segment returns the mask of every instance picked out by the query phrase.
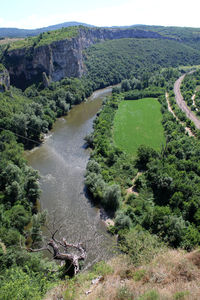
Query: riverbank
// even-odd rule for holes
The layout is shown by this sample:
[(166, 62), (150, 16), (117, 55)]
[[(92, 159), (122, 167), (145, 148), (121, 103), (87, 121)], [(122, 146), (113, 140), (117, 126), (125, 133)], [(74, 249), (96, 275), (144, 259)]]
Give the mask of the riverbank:
[(107, 88), (96, 91), (85, 101), (73, 107), (69, 112), (67, 116), (59, 118), (55, 123), (47, 138), (41, 146), (30, 151), (26, 157), (29, 164), (41, 174), (40, 184), (42, 192), (40, 199), (41, 209), (47, 209), (51, 217), (52, 213), (58, 220), (62, 219), (64, 228), (60, 234), (67, 237), (72, 242), (82, 238), (87, 244), (88, 253), (87, 254), (88, 258), (85, 266), (88, 267), (95, 262), (112, 256), (112, 245), (116, 240), (108, 234), (104, 220), (101, 220), (99, 210), (89, 202), (85, 189), (84, 180), (85, 169), (89, 158), (90, 150), (85, 148), (84, 137), (92, 131), (93, 123), (96, 114), (101, 107), (104, 96), (111, 95), (112, 87)]

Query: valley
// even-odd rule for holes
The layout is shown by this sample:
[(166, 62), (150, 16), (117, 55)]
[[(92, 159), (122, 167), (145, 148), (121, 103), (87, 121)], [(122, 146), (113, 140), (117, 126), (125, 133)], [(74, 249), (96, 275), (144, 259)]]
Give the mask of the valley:
[[(200, 137), (198, 124), (179, 108), (177, 98), (182, 93), (189, 107), (198, 114), (199, 96), (198, 92), (200, 56), (199, 43), (193, 28), (169, 28), (145, 26), (140, 25), (128, 28), (100, 28), (80, 25), (42, 32), (38, 35), (0, 44), (0, 256), (0, 299), (42, 299), (55, 292), (55, 297), (67, 300), (80, 299), (111, 299), (115, 300), (136, 299), (198, 299), (199, 254), (200, 234), (200, 167), (199, 163)], [(74, 276), (77, 253), (80, 248), (86, 252), (80, 264), (80, 274)], [(167, 262), (167, 256), (176, 255), (175, 269)], [(63, 256), (62, 263), (56, 263), (49, 258), (58, 258), (61, 252)], [(164, 258), (166, 262), (163, 270), (160, 261)], [(104, 218), (112, 220), (107, 227)], [(195, 104), (190, 98), (195, 92)], [(178, 277), (178, 284), (174, 281), (175, 272)], [(91, 280), (96, 280), (93, 286), (90, 291)], [(134, 182), (134, 193), (126, 193), (132, 189)], [(166, 276), (171, 276), (169, 282), (165, 281)], [(183, 260), (188, 262), (184, 269)], [(162, 270), (165, 274), (159, 277)], [(154, 283), (152, 278), (158, 278)], [(109, 291), (109, 286), (115, 287)]]

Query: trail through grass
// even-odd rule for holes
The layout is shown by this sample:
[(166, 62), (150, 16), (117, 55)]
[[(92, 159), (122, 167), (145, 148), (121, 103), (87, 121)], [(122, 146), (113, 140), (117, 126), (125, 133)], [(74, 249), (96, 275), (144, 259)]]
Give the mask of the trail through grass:
[(142, 144), (150, 146), (156, 150), (160, 150), (163, 144), (165, 144), (164, 131), (161, 123), (162, 117), (160, 110), (160, 104), (157, 99), (151, 98), (143, 98), (145, 99), (122, 101), (120, 104), (114, 119), (114, 132), (113, 130), (114, 140), (115, 144), (121, 149), (131, 154), (135, 155), (139, 146)]

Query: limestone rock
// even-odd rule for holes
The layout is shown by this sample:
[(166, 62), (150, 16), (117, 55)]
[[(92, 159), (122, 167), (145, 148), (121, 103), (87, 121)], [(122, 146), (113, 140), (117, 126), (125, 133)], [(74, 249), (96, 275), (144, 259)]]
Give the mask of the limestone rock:
[(1, 64), (0, 65), (0, 92), (5, 92), (3, 91), (9, 90), (10, 86), (10, 77), (8, 72), (6, 68)]
[(51, 78), (52, 81), (58, 81), (65, 77), (81, 77), (86, 71), (83, 60), (83, 50), (96, 43), (114, 39), (129, 38), (166, 38), (155, 32), (130, 28), (132, 29), (122, 29), (90, 28), (80, 27), (78, 35), (72, 38), (55, 41), (48, 45), (39, 46), (35, 45), (35, 47), (27, 48), (21, 48), (7, 51), (5, 58), (10, 75), (12, 84), (20, 88), (24, 88), (34, 82), (41, 82), (44, 78), (42, 74), (46, 73), (47, 78)]

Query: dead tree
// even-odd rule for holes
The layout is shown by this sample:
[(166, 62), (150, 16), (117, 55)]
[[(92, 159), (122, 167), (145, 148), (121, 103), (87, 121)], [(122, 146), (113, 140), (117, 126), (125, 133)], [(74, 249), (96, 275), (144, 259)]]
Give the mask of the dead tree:
[(53, 232), (48, 228), (51, 233), (51, 237), (47, 240), (46, 245), (41, 248), (37, 249), (31, 248), (27, 248), (27, 251), (32, 252), (46, 251), (50, 252), (55, 260), (59, 260), (63, 262), (65, 262), (66, 268), (66, 273), (71, 276), (75, 275), (79, 272), (80, 268), (79, 261), (87, 259), (86, 258), (86, 251), (82, 244), (80, 242), (76, 244), (70, 243), (68, 243), (64, 237), (61, 241), (56, 239), (55, 236), (59, 229), (58, 229)]

